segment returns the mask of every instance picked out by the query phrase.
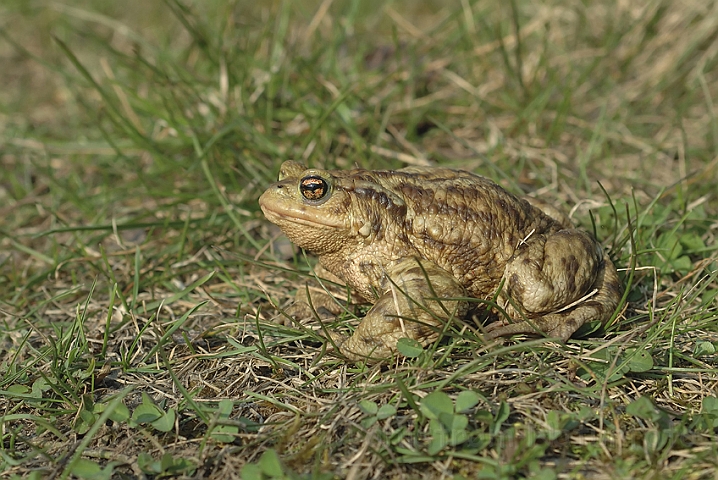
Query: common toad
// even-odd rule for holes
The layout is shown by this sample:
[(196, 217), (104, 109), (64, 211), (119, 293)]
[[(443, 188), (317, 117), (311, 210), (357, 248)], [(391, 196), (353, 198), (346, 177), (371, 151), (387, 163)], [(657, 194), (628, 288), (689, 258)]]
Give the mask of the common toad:
[(505, 319), (485, 326), (486, 338), (520, 334), (540, 334), (565, 341), (586, 322), (607, 321), (616, 309), (622, 290), (614, 265), (594, 237), (571, 226), (567, 218), (553, 208), (529, 198), (519, 198), (488, 179), (468, 172), (444, 168), (412, 167), (391, 171), (309, 169), (297, 162), (287, 160), (281, 167), (278, 180), (258, 200), (267, 219), (279, 226), (293, 243), (317, 255), (321, 265), (373, 305), (350, 337), (334, 336), (342, 353), (351, 360), (386, 358), (396, 351), (396, 342), (404, 336), (426, 344), (435, 341), (449, 319), (465, 315), (469, 307), (466, 296), (486, 300), (497, 298)]

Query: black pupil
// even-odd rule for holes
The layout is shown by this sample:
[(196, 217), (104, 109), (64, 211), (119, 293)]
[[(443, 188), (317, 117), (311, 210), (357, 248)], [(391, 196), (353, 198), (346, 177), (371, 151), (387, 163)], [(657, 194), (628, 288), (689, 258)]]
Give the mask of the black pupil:
[(306, 177), (301, 182), (300, 190), (304, 197), (309, 200), (318, 200), (322, 198), (326, 195), (328, 188), (326, 181), (318, 177)]

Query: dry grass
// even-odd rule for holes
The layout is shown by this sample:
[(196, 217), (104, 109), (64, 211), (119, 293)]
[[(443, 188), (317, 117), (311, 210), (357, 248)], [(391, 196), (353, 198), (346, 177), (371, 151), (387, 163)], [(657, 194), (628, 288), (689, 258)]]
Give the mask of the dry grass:
[[(226, 478), (716, 478), (718, 414), (718, 272), (716, 267), (718, 128), (714, 99), (718, 98), (718, 3), (685, 1), (517, 2), (416, 3), (411, 9), (381, 2), (364, 5), (329, 0), (257, 7), (218, 1), (193, 10), (178, 2), (122, 9), (89, 1), (73, 6), (10, 1), (0, 9), (0, 84), (0, 408), (0, 471), (9, 478), (143, 478), (157, 475)], [(445, 338), (419, 357), (376, 366), (350, 365), (326, 353), (318, 321), (290, 322), (283, 314), (298, 289), (319, 287), (308, 273), (313, 260), (294, 250), (260, 214), (255, 199), (289, 157), (328, 167), (394, 167), (432, 162), (473, 170), (496, 179), (513, 192), (531, 192), (566, 208), (577, 223), (597, 232), (621, 269), (629, 292), (626, 306), (608, 332), (560, 345), (539, 339), (485, 345), (471, 325), (455, 325)], [(327, 320), (327, 328), (351, 328), (355, 321), (349, 313)], [(430, 412), (449, 402), (442, 421)]]

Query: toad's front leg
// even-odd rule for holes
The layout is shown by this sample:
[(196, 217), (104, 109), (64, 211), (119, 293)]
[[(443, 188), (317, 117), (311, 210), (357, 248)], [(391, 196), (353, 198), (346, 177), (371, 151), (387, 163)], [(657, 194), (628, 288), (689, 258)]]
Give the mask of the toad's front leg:
[(464, 290), (456, 281), (450, 273), (427, 261), (422, 261), (413, 258), (402, 261), (388, 270), (382, 286), (384, 291), (350, 337), (346, 339), (335, 337), (342, 353), (350, 360), (375, 360), (390, 357), (396, 350), (397, 341), (401, 338), (409, 338), (426, 345), (436, 340), (446, 322), (455, 316), (463, 316), (469, 307), (466, 301), (437, 299), (456, 299), (465, 296)]

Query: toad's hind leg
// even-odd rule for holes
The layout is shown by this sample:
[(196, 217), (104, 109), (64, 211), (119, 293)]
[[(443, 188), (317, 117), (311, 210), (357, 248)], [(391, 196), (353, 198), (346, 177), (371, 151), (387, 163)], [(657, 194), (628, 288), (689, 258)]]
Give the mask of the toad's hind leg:
[(541, 235), (529, 238), (526, 243), (520, 246), (513, 258), (507, 265), (504, 276), (503, 303), (508, 314), (516, 323), (495, 323), (487, 327), (487, 337), (492, 338), (522, 333), (542, 334), (565, 341), (583, 324), (593, 321), (607, 322), (616, 307), (621, 294), (621, 287), (615, 267), (609, 258), (603, 254), (599, 243), (586, 233), (575, 229), (566, 229), (549, 235)]
[(401, 262), (389, 270), (383, 286), (383, 293), (358, 326), (351, 337), (345, 339), (334, 337), (342, 353), (350, 360), (373, 360), (390, 357), (396, 350), (396, 342), (402, 338), (409, 338), (426, 345), (436, 340), (443, 326), (454, 316), (464, 316), (468, 306), (467, 302), (458, 300), (438, 300), (464, 297), (464, 290), (448, 272), (427, 261), (419, 262), (412, 258)]

